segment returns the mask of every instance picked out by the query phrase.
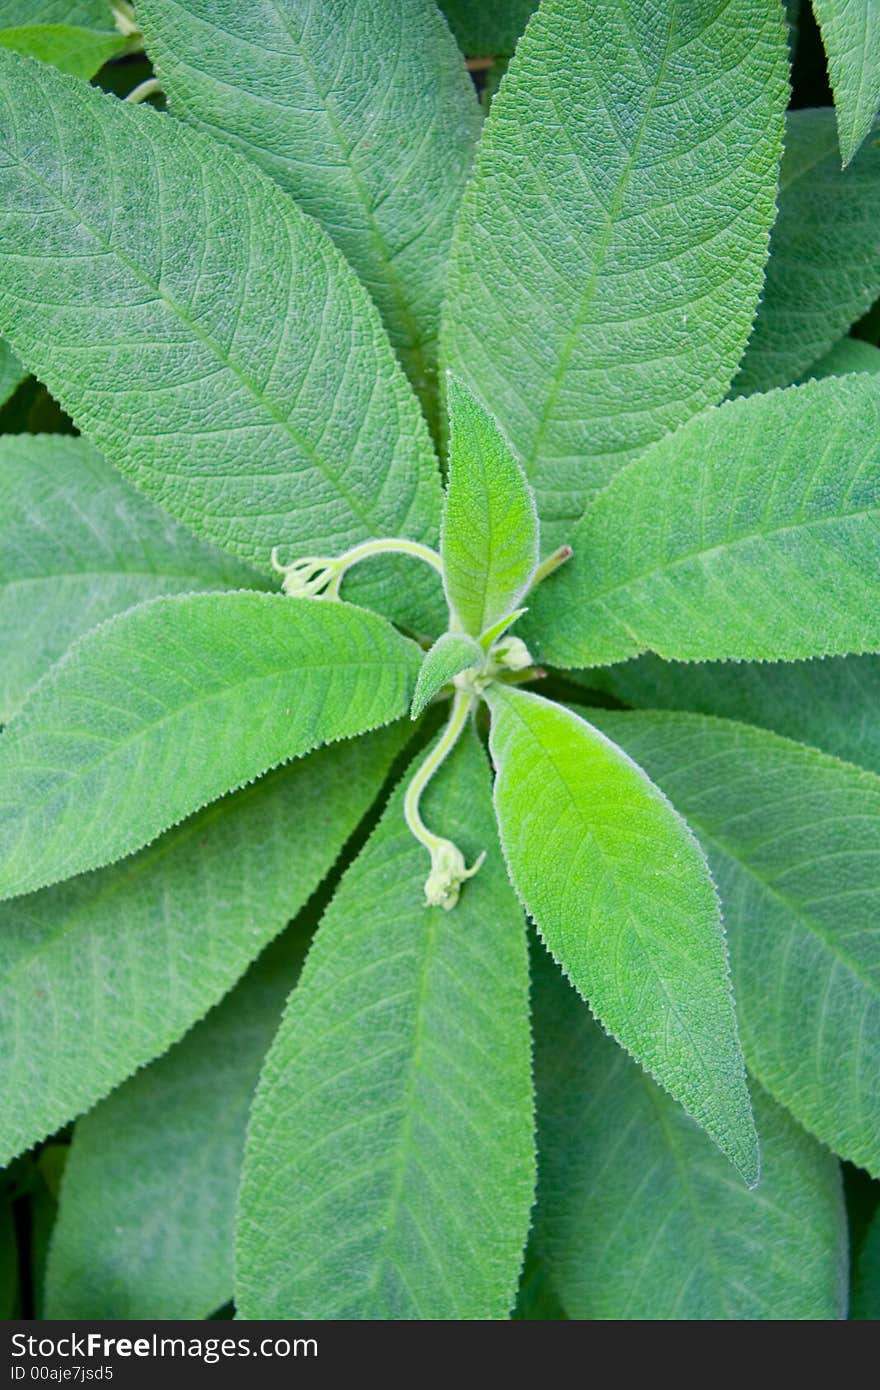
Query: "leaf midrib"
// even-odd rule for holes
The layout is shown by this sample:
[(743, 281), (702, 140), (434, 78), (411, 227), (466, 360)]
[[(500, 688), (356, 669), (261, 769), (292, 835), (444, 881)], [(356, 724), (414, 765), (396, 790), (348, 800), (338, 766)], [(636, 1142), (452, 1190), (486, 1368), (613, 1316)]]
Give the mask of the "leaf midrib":
[[(378, 538), (385, 530), (368, 519), (359, 502), (315, 451), (314, 447), (293, 427), (290, 420), (271, 402), (252, 377), (227, 354), (218, 340), (185, 312), (183, 306), (124, 252), (115, 246), (97, 226), (68, 201), (56, 187), (4, 143), (3, 148), (13, 164), (17, 165), (54, 198), (57, 204), (66, 211), (71, 220), (85, 227), (108, 255), (117, 259), (143, 287), (147, 289), (212, 352), (218, 361), (229, 370), (251, 396), (289, 436), (306, 457), (347, 502), (351, 510), (371, 537)], [(284, 196), (276, 184), (263, 175), (273, 194)], [(151, 113), (144, 110), (143, 114), (149, 121)], [(289, 226), (285, 217), (285, 229), (289, 232)]]

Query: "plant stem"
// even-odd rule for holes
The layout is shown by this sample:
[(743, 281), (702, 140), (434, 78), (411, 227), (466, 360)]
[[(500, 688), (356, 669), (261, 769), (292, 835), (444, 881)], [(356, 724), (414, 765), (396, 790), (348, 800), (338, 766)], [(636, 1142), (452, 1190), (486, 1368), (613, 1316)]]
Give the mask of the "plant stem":
[(380, 554), (395, 553), (404, 554), (419, 559), (428, 564), (442, 576), (442, 564), (439, 554), (429, 547), (420, 543), (400, 538), (383, 538), (360, 543), (338, 557), (336, 564), (338, 568), (327, 590), (327, 596), (334, 599), (339, 597), (339, 591), (342, 580), (349, 569), (363, 560)]
[(160, 83), (156, 78), (152, 77), (143, 81), (130, 91), (124, 100), (130, 103), (139, 103), (154, 95), (161, 93), (162, 89)]
[(567, 544), (560, 547), (555, 551), (536, 569), (530, 589), (534, 589), (538, 585), (571, 557), (573, 553), (571, 546)]
[(457, 690), (454, 696), (450, 716), (442, 736), (414, 776), (407, 789), (404, 804), (404, 811), (407, 824), (414, 836), (432, 853), (445, 843), (444, 838), (436, 835), (425, 826), (419, 810), (421, 796), (427, 785), (454, 747), (464, 727), (469, 713), (476, 698), (471, 691)]

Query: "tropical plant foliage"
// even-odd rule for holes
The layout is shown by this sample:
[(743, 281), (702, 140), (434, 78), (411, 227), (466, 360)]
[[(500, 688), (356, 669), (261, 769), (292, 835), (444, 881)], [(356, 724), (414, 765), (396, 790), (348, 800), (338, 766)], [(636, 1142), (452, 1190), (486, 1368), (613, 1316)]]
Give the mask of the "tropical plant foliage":
[[(709, 0), (504, 0), (491, 6), (454, 0), (140, 0), (0, 1), (0, 1065), (0, 1294), (5, 1312), (65, 1319), (205, 1317), (230, 1304), (242, 1319), (829, 1319), (880, 1316), (880, 425), (880, 14), (871, 1)], [(831, 88), (817, 83), (822, 36)]]

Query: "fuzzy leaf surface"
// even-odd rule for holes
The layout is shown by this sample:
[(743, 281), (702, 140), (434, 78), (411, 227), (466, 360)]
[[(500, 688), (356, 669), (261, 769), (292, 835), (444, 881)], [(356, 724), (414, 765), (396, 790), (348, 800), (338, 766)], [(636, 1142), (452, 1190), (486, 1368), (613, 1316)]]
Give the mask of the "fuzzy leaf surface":
[(328, 231), (375, 299), (392, 342), (434, 424), (437, 405), (436, 346), (449, 240), (480, 124), (479, 106), (456, 45), (431, 0), (314, 0), (306, 8), (294, 0), (258, 0), (243, 7), (237, 0), (138, 0), (138, 18), (172, 111), (246, 153)]
[(704, 412), (620, 473), (590, 509), (573, 537), (574, 558), (536, 591), (523, 627), (539, 659), (564, 667), (611, 663), (649, 649), (666, 658), (701, 661), (718, 659), (775, 660), (875, 651), (880, 647), (878, 528), (880, 521), (880, 378), (864, 373), (738, 400)]
[(758, 1154), (732, 1000), (726, 948), (718, 901), (703, 854), (685, 822), (648, 777), (623, 751), (575, 713), (529, 693), (494, 685), (486, 692), (492, 715), (490, 745), (496, 770), (495, 801), (503, 848), (514, 885), (552, 954), (604, 1027), (698, 1120), (751, 1186), (758, 1179)]
[(488, 858), (451, 913), (421, 905), (428, 856), (405, 826), (400, 788), (374, 834), (346, 875), (322, 923), (264, 1069), (253, 1110), (243, 1177), (237, 1257), (237, 1308), (243, 1318), (504, 1319), (513, 1305), (528, 1226), (534, 1179), (527, 952), (523, 916), (507, 882), (493, 823), (488, 767), (476, 738), (468, 732), (426, 792), (426, 817), (461, 847), (469, 863), (484, 849)]
[(139, 1072), (77, 1123), (64, 1178), (47, 1271), (45, 1316), (68, 1320), (109, 1319), (204, 1319), (232, 1299), (236, 1201), (249, 1111), (260, 1069), (308, 945), (308, 931), (296, 925), (264, 953), (230, 995), (167, 1054)]
[(407, 713), (421, 655), (417, 647), (375, 614), (347, 605), (243, 592), (162, 597), (123, 613), (82, 637), (39, 685), (0, 738), (0, 896), (11, 897), (110, 862), (137, 849), (202, 806), (279, 764), (324, 744), (392, 722)]
[(138, 492), (84, 439), (58, 435), (0, 437), (0, 721), (7, 722), (29, 690), (76, 637), (110, 617), (149, 598), (187, 591), (266, 586), (263, 577), (226, 553), (199, 540)]
[(444, 582), (449, 602), (468, 634), (479, 636), (515, 609), (531, 583), (539, 557), (539, 528), (534, 496), (521, 468), (495, 420), (461, 382), (451, 376), (447, 380), (447, 400), (451, 428), (449, 474), (441, 538)]
[(508, 55), (512, 53), (537, 4), (537, 0), (493, 0), (489, 6), (482, 0), (439, 0), (439, 5), (463, 53), (472, 56)]
[(739, 1018), (747, 1063), (764, 1087), (809, 1130), (841, 1156), (880, 1176), (880, 777), (763, 730), (688, 713), (614, 713), (591, 711), (590, 717), (644, 765), (685, 814), (705, 847), (724, 903)]
[(810, 367), (803, 379), (845, 375), (855, 372), (880, 372), (880, 348), (871, 343), (852, 337), (843, 337), (832, 348)]
[(380, 788), (403, 741), (400, 727), (320, 750), (209, 807), (138, 854), (114, 866), (0, 906), (0, 1056), (4, 1057), (0, 1107), (0, 1163), (7, 1161), (94, 1104), (138, 1068), (164, 1052), (233, 986), (253, 959), (299, 909), (321, 881)]
[(731, 1175), (728, 1164), (698, 1127), (599, 1029), (539, 946), (533, 960), (540, 1174), (534, 1238), (551, 1285), (570, 1318), (586, 1320), (831, 1320), (845, 1317), (847, 1294), (847, 1229), (838, 1162), (757, 1087), (752, 1094), (761, 1145), (761, 1186), (750, 1192)]
[(785, 152), (780, 176), (779, 215), (774, 226), (763, 294), (754, 329), (733, 389), (740, 395), (787, 385), (801, 377), (871, 305), (880, 292), (880, 143), (870, 140), (849, 168), (842, 171), (832, 110), (823, 108), (794, 111), (787, 118)]
[(880, 106), (880, 11), (875, 0), (812, 0), (813, 10), (821, 31), (828, 62), (829, 76), (833, 91), (841, 157), (845, 166), (849, 164), (870, 131)]
[(0, 407), (6, 403), (25, 379), (28, 374), (4, 339), (0, 338)]
[(484, 650), (474, 639), (462, 634), (447, 632), (440, 637), (426, 655), (419, 671), (411, 708), (411, 718), (416, 719), (436, 694), (458, 674), (473, 667), (482, 667), (484, 660)]
[(488, 117), (453, 239), (442, 341), (445, 362), (498, 418), (535, 489), (546, 550), (566, 542), (587, 501), (633, 456), (725, 392), (741, 357), (756, 306), (771, 223), (787, 93), (786, 33), (781, 7), (761, 0), (656, 0), (544, 0), (521, 42)]
[(65, 24), (53, 25), (32, 24), (0, 30), (0, 47), (37, 59), (79, 79), (91, 79), (106, 62), (123, 52), (127, 44), (127, 39), (117, 32), (104, 33)]
[[(215, 542), (268, 570), (272, 546), (332, 556), (359, 540), (396, 534), (434, 543), (438, 527), (440, 488), (427, 428), (367, 294), (327, 235), (253, 164), (207, 136), (148, 108), (126, 104), (62, 74), (0, 50), (0, 200), (3, 236), (0, 254), (0, 321), (15, 351), (107, 457), (171, 513)], [(356, 582), (373, 605), (388, 595), (394, 611), (415, 623), (436, 587), (409, 565), (406, 585), (390, 583), (388, 566), (378, 563)]]
[(755, 724), (880, 773), (880, 656), (871, 654), (804, 662), (769, 663), (667, 663), (651, 655), (591, 672), (571, 672), (571, 677), (594, 689), (602, 690), (637, 708), (683, 710)]

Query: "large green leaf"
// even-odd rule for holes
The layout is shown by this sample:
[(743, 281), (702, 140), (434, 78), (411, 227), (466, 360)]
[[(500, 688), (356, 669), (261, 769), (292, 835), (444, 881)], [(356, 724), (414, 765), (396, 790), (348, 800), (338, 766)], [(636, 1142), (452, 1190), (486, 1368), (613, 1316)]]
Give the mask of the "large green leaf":
[(497, 423), (456, 377), (447, 377), (447, 397), (451, 429), (449, 475), (441, 538), (444, 583), (450, 605), (466, 632), (478, 637), (514, 610), (530, 585), (538, 562), (539, 532), (534, 496)]
[(0, 738), (0, 898), (23, 893), (127, 855), (202, 806), (278, 764), (326, 743), (389, 723), (408, 711), (420, 656), (419, 649), (376, 615), (348, 605), (243, 592), (159, 598), (117, 616), (81, 638), (46, 676)]
[(758, 1156), (731, 996), (726, 949), (717, 899), (704, 857), (686, 824), (642, 771), (621, 750), (574, 713), (534, 695), (496, 685), (486, 692), (492, 715), (491, 748), (496, 770), (495, 801), (504, 851), (514, 885), (556, 960), (607, 1030), (699, 1121), (751, 1185), (758, 1180)]
[(30, 24), (49, 25), (69, 24), (73, 26), (108, 31), (115, 29), (111, 0), (0, 0), (0, 29)]
[(442, 341), (447, 363), (498, 418), (535, 488), (547, 548), (567, 542), (586, 501), (631, 457), (705, 405), (723, 397), (742, 354), (757, 300), (771, 222), (786, 100), (786, 35), (781, 6), (761, 0), (656, 0), (544, 0), (521, 42), (489, 116), (454, 238)]
[(11, 397), (28, 374), (4, 339), (0, 338), (0, 406), (4, 405)]
[[(103, 95), (86, 84), (0, 51), (0, 321), (13, 347), (104, 454), (175, 515), (216, 542), (269, 569), (271, 548), (331, 555), (364, 538), (391, 535), (434, 540), (439, 517), (439, 483), (427, 429), (366, 292), (327, 235), (248, 160), (165, 115)], [(396, 613), (419, 616), (425, 611), (422, 569), (409, 564), (406, 584), (392, 584), (381, 561), (361, 583), (371, 602), (386, 592)]]
[(292, 0), (139, 0), (137, 15), (172, 111), (247, 153), (329, 232), (374, 297), (398, 354), (435, 425), (437, 405), (436, 344), (449, 240), (479, 127), (479, 107), (459, 53), (432, 0), (321, 0), (313, 0), (306, 8)]
[(793, 111), (788, 118), (779, 197), (779, 215), (774, 228), (762, 302), (734, 390), (741, 394), (787, 385), (802, 376), (863, 313), (880, 293), (880, 260), (876, 227), (880, 218), (880, 143), (872, 140), (848, 169), (841, 171), (833, 113), (827, 109)]
[(880, 576), (877, 541), (880, 512), (880, 378), (864, 373), (824, 380), (740, 400), (706, 411), (619, 474), (590, 509), (573, 537), (574, 558), (536, 591), (524, 627), (539, 658), (562, 667), (610, 663), (649, 649), (673, 660), (791, 659), (880, 649)]
[(235, 1210), (249, 1109), (263, 1059), (278, 1025), (286, 996), (295, 982), (308, 941), (308, 922), (293, 928), (264, 954), (227, 999), (165, 1056), (137, 1074), (78, 1122), (65, 1172), (47, 1272), (45, 1316), (60, 1319), (196, 1319), (208, 1317), (232, 1298)]
[(513, 1303), (528, 1226), (534, 1176), (526, 942), (522, 915), (510, 890), (494, 831), (488, 769), (475, 735), (468, 733), (426, 792), (427, 817), (460, 845), (469, 862), (484, 849), (488, 858), (452, 913), (421, 905), (427, 855), (405, 826), (400, 789), (360, 857), (348, 871), (319, 931), (264, 1071), (255, 1101), (245, 1161), (237, 1258), (237, 1309), (244, 1318), (498, 1319), (506, 1317)]
[(148, 598), (180, 592), (235, 587), (264, 588), (264, 578), (221, 550), (202, 542), (143, 497), (84, 440), (67, 436), (0, 436), (0, 721), (9, 720), (29, 689), (76, 637), (105, 619)]
[(610, 693), (627, 704), (647, 709), (675, 709), (720, 716), (764, 727), (880, 773), (880, 656), (872, 654), (803, 662), (771, 663), (674, 663), (647, 655), (625, 663), (591, 672), (572, 672), (571, 676), (587, 686)]
[(376, 794), (402, 741), (399, 727), (322, 750), (209, 807), (138, 855), (112, 867), (3, 905), (0, 911), (0, 1051), (3, 1060), (0, 1093), (0, 1164), (94, 1104), (135, 1070), (166, 1050), (234, 984), (251, 961), (297, 911), (319, 883)]
[(838, 1163), (757, 1088), (752, 1092), (762, 1156), (760, 1187), (752, 1192), (736, 1181), (724, 1159), (688, 1117), (600, 1031), (539, 946), (533, 966), (539, 1135), (539, 1185), (535, 1221), (536, 1244), (550, 1283), (570, 1318), (593, 1320), (760, 1320), (836, 1319), (846, 1316), (847, 1232)]
[(880, 777), (763, 730), (692, 714), (591, 712), (590, 717), (648, 769), (693, 825), (709, 856), (724, 905), (743, 1043), (749, 1066), (772, 1095), (836, 1152), (880, 1176)]
[(875, 0), (812, 0), (813, 9), (821, 30), (834, 95), (840, 150), (844, 165), (848, 164), (869, 132), (880, 105), (880, 10)]
[(874, 1216), (864, 1237), (856, 1262), (853, 1280), (851, 1319), (880, 1321), (880, 1210)]

